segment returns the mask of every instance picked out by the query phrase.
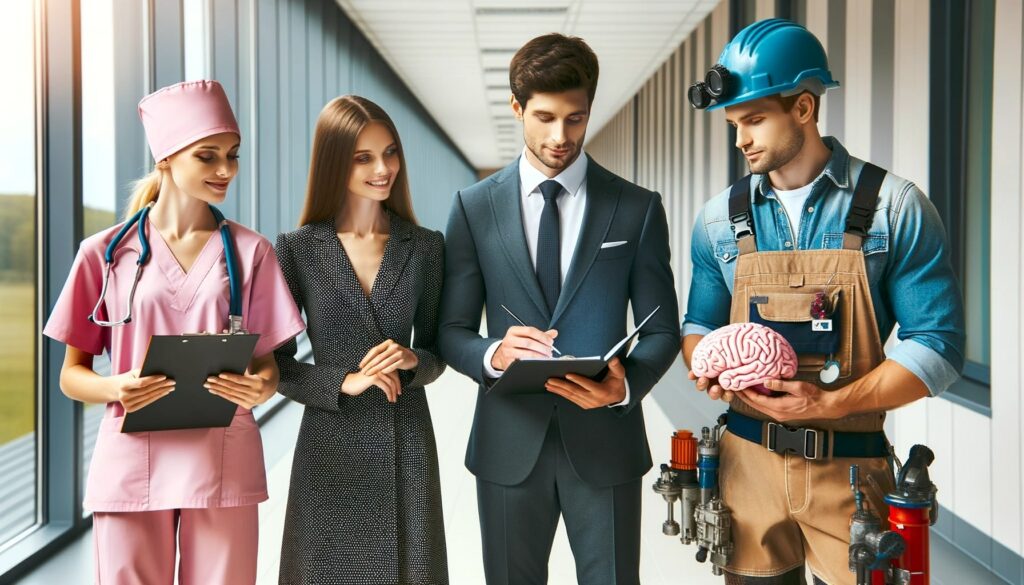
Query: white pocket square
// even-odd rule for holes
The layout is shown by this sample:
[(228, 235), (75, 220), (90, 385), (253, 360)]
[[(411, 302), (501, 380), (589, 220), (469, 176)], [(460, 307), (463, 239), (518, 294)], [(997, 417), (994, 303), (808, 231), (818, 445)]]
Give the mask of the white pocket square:
[(614, 241), (612, 242), (605, 242), (601, 244), (601, 249), (612, 248), (627, 244), (627, 241)]

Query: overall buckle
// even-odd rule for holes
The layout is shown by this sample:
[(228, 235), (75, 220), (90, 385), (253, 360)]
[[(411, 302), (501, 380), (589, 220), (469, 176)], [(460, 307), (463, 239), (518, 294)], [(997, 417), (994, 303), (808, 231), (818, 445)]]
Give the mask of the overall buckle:
[(739, 240), (744, 237), (754, 235), (752, 220), (752, 217), (746, 212), (742, 212), (737, 214), (730, 216), (730, 226), (735, 235), (735, 239)]
[(782, 454), (788, 452), (793, 452), (809, 460), (817, 460), (822, 458), (823, 448), (822, 433), (818, 430), (810, 428), (791, 428), (775, 422), (768, 422), (766, 427), (767, 437), (766, 446), (769, 451)]

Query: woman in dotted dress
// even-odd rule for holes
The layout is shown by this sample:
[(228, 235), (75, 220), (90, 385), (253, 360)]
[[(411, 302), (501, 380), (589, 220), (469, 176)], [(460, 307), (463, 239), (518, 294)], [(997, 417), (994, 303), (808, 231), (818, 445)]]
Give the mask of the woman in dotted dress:
[(436, 446), (424, 387), (435, 380), (445, 368), (435, 342), (444, 265), (443, 235), (415, 224), (401, 143), (393, 122), (379, 106), (359, 96), (342, 96), (325, 105), (316, 126), (307, 191), (299, 229), (278, 236), (276, 252), (295, 301), (305, 314), (316, 365), (297, 361), (294, 340), (275, 352), (280, 371), (279, 392), (306, 406), (294, 456), (281, 560), (280, 584), (448, 584), (448, 577)]

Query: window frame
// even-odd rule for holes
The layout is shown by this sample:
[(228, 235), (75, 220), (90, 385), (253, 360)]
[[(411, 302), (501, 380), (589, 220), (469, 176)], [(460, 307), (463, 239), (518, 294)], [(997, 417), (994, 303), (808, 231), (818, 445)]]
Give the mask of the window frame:
[[(977, 0), (968, 0), (962, 3), (937, 3), (930, 12), (930, 51), (929, 124), (934, 134), (929, 141), (929, 196), (938, 211), (946, 230), (951, 261), (962, 288), (966, 248), (966, 209), (969, 118), (969, 71), (972, 34), (972, 10)], [(940, 396), (991, 418), (991, 366), (966, 359), (962, 376)], [(988, 142), (991, 143), (991, 115), (989, 115)], [(991, 197), (991, 174), (987, 196)], [(986, 98), (991, 99), (992, 91), (990, 86)], [(992, 82), (990, 70), (988, 84)]]
[[(81, 229), (81, 210), (76, 208), (76, 193), (80, 191), (80, 140), (80, 81), (77, 76), (80, 15), (77, 0), (34, 0), (34, 10), (36, 198), (36, 320), (39, 324), (54, 302), (73, 259), (74, 237)], [(34, 341), (36, 346), (36, 523), (20, 535), (3, 544), (0, 554), (0, 575), (5, 580), (61, 544), (82, 524), (78, 497), (76, 435), (80, 418), (78, 405), (63, 398), (58, 383), (63, 354), (52, 340), (39, 336)]]

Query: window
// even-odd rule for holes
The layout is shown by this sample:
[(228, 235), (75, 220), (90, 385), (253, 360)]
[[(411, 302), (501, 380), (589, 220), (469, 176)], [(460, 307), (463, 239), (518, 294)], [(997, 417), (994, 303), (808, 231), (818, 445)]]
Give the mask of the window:
[(967, 331), (966, 357), (971, 366), (968, 377), (979, 367), (987, 370), (990, 366), (989, 276), (990, 258), (990, 234), (992, 94), (994, 17), (994, 0), (978, 1), (970, 2), (967, 76), (967, 102), (964, 109), (966, 121), (966, 140), (964, 144), (965, 171), (964, 210), (959, 270), (963, 281)]
[[(116, 211), (120, 192), (116, 180), (115, 162), (116, 158), (114, 105), (115, 101), (113, 13), (113, 0), (81, 0), (82, 124), (82, 167), (83, 185), (82, 196), (83, 230), (82, 239), (117, 223)], [(81, 432), (82, 445), (79, 475), (83, 490), (104, 406), (100, 404), (84, 405)], [(93, 369), (102, 375), (110, 375), (110, 365), (108, 355), (95, 357)]]
[(951, 257), (964, 294), (967, 339), (963, 377), (943, 396), (976, 410), (990, 415), (989, 373), (990, 369), (990, 312), (989, 308), (991, 163), (993, 54), (995, 0), (969, 0), (963, 3), (943, 3), (933, 6), (931, 28), (931, 127), (934, 134), (930, 141), (930, 195), (942, 217), (951, 246)]
[(82, 0), (81, 17), (82, 106), (83, 210), (83, 238), (91, 235), (116, 223), (118, 188), (115, 178), (114, 59), (113, 0)]
[(0, 93), (0, 300), (0, 408), (0, 467), (4, 468), (4, 480), (0, 488), (0, 547), (37, 522), (36, 392), (37, 378), (37, 275), (36, 162), (34, 32), (34, 2), (30, 0), (7, 0), (0, 11), (0, 47), (4, 57), (4, 73), (8, 86), (19, 89)]
[(209, 62), (211, 35), (210, 0), (184, 0), (183, 7), (185, 79), (187, 81), (206, 79), (211, 75)]

